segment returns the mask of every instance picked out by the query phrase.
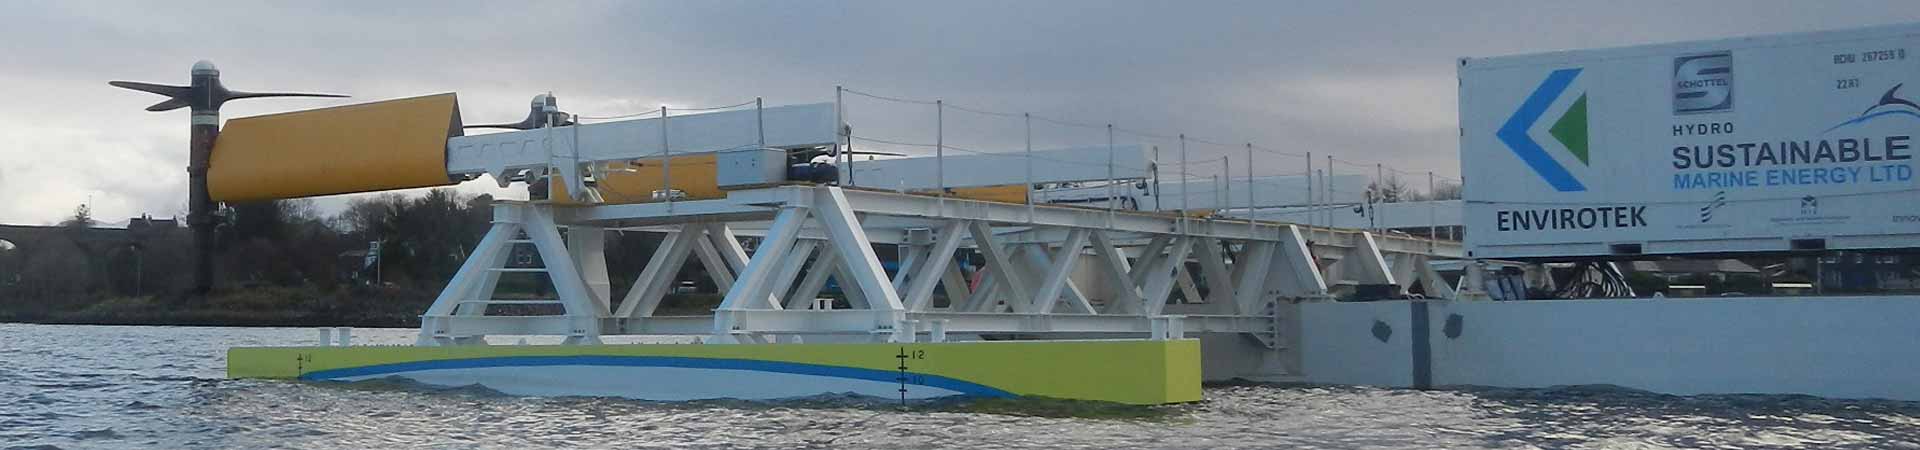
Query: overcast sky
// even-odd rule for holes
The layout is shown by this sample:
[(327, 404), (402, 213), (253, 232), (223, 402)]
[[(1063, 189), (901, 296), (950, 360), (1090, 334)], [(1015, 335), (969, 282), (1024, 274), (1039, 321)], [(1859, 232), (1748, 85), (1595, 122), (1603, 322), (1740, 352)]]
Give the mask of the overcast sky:
[[(0, 170), (0, 223), (53, 223), (90, 200), (99, 219), (113, 223), (145, 212), (166, 217), (185, 210), (187, 112), (144, 113), (160, 97), (107, 87), (107, 79), (184, 84), (193, 61), (210, 58), (221, 67), (226, 85), (238, 90), (299, 90), (353, 94), (352, 100), (269, 99), (234, 102), (225, 108), (226, 118), (378, 99), (457, 91), (467, 123), (518, 121), (533, 94), (552, 91), (570, 113), (608, 115), (674, 106), (720, 105), (762, 96), (771, 105), (831, 101), (835, 84), (886, 95), (946, 100), (961, 106), (1042, 115), (1298, 152), (1332, 153), (1344, 160), (1457, 176), (1455, 58), (1852, 27), (1920, 21), (1920, 7), (1910, 1), (1690, 1), (1125, 2), (516, 2), (431, 4), (422, 2), (246, 2), (183, 6), (181, 2), (6, 2), (6, 27), (0, 27)], [(872, 136), (931, 143), (928, 108), (850, 98), (850, 122)], [(988, 150), (1014, 149), (1020, 125), (949, 112), (949, 143)], [(1260, 174), (1297, 173), (1301, 160), (1261, 153), (1253, 164)], [(1103, 134), (1036, 128), (1043, 141), (1104, 143)], [(1192, 146), (1193, 159), (1229, 154), (1242, 165), (1241, 151)], [(327, 211), (345, 202), (336, 196), (318, 202)], [(471, 182), (461, 189), (482, 193), (489, 188)]]

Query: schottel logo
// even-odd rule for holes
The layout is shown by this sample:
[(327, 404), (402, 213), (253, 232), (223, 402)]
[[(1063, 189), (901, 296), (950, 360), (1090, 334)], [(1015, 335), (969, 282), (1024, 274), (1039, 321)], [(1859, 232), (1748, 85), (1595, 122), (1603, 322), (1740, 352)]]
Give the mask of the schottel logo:
[[(1528, 96), (1496, 133), (1498, 139), (1545, 181), (1559, 192), (1584, 192), (1587, 188), (1529, 134), (1545, 113), (1559, 102), (1582, 70), (1581, 68), (1555, 70)], [(1546, 133), (1569, 154), (1584, 166), (1589, 164), (1587, 95), (1582, 91), (1547, 128)]]

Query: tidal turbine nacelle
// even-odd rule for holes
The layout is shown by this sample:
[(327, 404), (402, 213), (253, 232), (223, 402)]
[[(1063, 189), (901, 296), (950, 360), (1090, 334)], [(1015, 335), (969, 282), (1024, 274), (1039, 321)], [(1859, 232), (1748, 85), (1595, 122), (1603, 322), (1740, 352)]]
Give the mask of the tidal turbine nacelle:
[(522, 130), (529, 130), (553, 126), (566, 126), (574, 124), (568, 113), (560, 110), (557, 104), (557, 98), (549, 94), (538, 94), (531, 99), (528, 116), (521, 121), (513, 123), (483, 124), (464, 125), (463, 128), (488, 128)]
[(559, 112), (557, 104), (557, 99), (553, 96), (549, 94), (537, 94), (531, 101), (530, 107), (534, 110), (549, 113), (554, 113)]

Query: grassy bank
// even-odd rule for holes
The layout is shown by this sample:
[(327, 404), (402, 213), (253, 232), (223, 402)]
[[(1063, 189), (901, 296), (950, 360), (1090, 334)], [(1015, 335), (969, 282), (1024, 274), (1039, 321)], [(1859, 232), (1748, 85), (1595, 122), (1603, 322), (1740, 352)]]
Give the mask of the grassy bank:
[[(384, 288), (361, 287), (327, 292), (312, 288), (282, 287), (260, 287), (217, 291), (203, 298), (186, 296), (102, 297), (45, 301), (10, 299), (0, 302), (0, 322), (17, 322), (55, 324), (318, 327), (323, 326), (381, 327), (418, 327), (420, 314), (429, 306), (437, 292), (390, 287)], [(657, 314), (666, 315), (706, 314), (720, 302), (720, 296), (711, 294), (668, 295)]]

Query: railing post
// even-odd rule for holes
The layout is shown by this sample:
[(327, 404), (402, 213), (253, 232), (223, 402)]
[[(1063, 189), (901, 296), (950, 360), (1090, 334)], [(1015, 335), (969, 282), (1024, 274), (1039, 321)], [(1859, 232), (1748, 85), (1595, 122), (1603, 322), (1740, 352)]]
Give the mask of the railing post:
[(1034, 221), (1035, 211), (1035, 203), (1034, 199), (1035, 193), (1033, 177), (1033, 161), (1031, 113), (1023, 113), (1024, 138), (1025, 146), (1025, 184), (1026, 200), (1029, 222)]
[(1117, 208), (1116, 201), (1117, 196), (1115, 183), (1116, 179), (1115, 165), (1116, 151), (1114, 133), (1114, 126), (1110, 122), (1107, 126), (1108, 151), (1107, 166), (1107, 180), (1108, 226), (1111, 227), (1114, 222), (1115, 209)]
[(936, 169), (937, 193), (942, 210), (944, 211), (944, 200), (946, 196), (946, 185), (944, 181), (944, 111), (943, 100), (936, 100)]
[(1434, 176), (1433, 171), (1428, 171), (1427, 174), (1429, 189), (1427, 193), (1429, 208), (1429, 240), (1431, 245), (1433, 240), (1438, 239), (1437, 228), (1437, 212), (1435, 208), (1436, 203)]
[(845, 171), (845, 176), (840, 178), (840, 183), (850, 187), (855, 186), (853, 179), (853, 159), (849, 152), (851, 148), (851, 134), (845, 124), (844, 87), (837, 85), (835, 95), (835, 113), (836, 121), (834, 125), (837, 138), (834, 145), (840, 164), (840, 169)]
[(1376, 163), (1376, 176), (1375, 183), (1379, 199), (1371, 209), (1370, 213), (1372, 217), (1372, 221), (1375, 225), (1376, 231), (1385, 230), (1384, 221), (1380, 214), (1379, 205), (1386, 203), (1385, 190), (1384, 165), (1381, 163)]
[(1327, 167), (1322, 179), (1326, 184), (1326, 188), (1323, 194), (1326, 197), (1329, 208), (1326, 212), (1329, 237), (1331, 240), (1332, 229), (1334, 226), (1334, 215), (1330, 206), (1336, 200), (1334, 197), (1332, 177), (1334, 176), (1333, 166), (1334, 158), (1330, 153), (1327, 157)]
[(1187, 178), (1188, 164), (1188, 154), (1185, 134), (1183, 133), (1178, 136), (1180, 149), (1180, 176), (1182, 195), (1180, 213), (1181, 234), (1187, 233), (1187, 220), (1189, 212), (1189, 195), (1192, 187)]
[(663, 105), (660, 109), (661, 113), (661, 119), (660, 124), (661, 130), (660, 134), (662, 147), (662, 156), (663, 188), (669, 214), (673, 211), (674, 199), (674, 191), (671, 181), (671, 166), (672, 156), (670, 150), (670, 144), (668, 128), (668, 107)]
[(758, 138), (758, 146), (762, 148), (766, 148), (766, 140), (764, 124), (764, 109), (762, 97), (756, 97), (755, 101), (756, 117), (756, 123)]
[(1158, 145), (1151, 146), (1152, 160), (1151, 175), (1152, 177), (1151, 196), (1154, 202), (1153, 211), (1162, 211), (1162, 205), (1161, 200), (1163, 193), (1160, 174), (1161, 170), (1160, 157), (1160, 150)]
[(1254, 212), (1256, 203), (1254, 199), (1255, 194), (1254, 179), (1254, 150), (1253, 143), (1246, 143), (1247, 155), (1247, 180), (1246, 182), (1248, 198), (1246, 202), (1247, 206), (1247, 216), (1249, 220), (1249, 231), (1250, 235), (1256, 230)]
[[(592, 197), (587, 195), (585, 191), (586, 187), (584, 177), (592, 173), (592, 168), (589, 166), (583, 167), (581, 163), (579, 145), (580, 145), (579, 130), (579, 126), (570, 126), (571, 137), (569, 147), (569, 152), (572, 157), (571, 165), (577, 170), (578, 176), (583, 179), (577, 180), (582, 192), (575, 193), (570, 190), (570, 196), (577, 195), (584, 201), (592, 201)], [(579, 123), (578, 114), (568, 116), (574, 125)]]
[(1224, 210), (1230, 208), (1231, 194), (1231, 172), (1230, 157), (1222, 155), (1222, 162), (1223, 168), (1220, 177), (1220, 189), (1222, 193), (1219, 197), (1221, 199), (1216, 208)]

